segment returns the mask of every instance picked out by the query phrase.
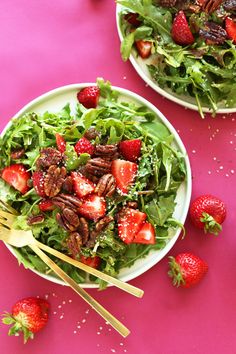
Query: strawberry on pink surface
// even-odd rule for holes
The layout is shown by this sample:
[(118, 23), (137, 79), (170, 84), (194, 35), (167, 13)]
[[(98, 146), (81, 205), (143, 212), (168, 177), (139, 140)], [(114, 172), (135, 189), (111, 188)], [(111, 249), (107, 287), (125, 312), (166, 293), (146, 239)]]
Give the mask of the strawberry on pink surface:
[(12, 325), (8, 333), (10, 335), (17, 335), (21, 332), (23, 332), (25, 344), (29, 338), (33, 338), (35, 333), (41, 330), (45, 326), (48, 321), (49, 304), (46, 300), (38, 298), (33, 297), (29, 297), (18, 301), (14, 305), (12, 309), (12, 313), (5, 313), (2, 322), (8, 325)]
[(153, 226), (153, 225), (148, 222), (145, 222), (142, 226), (140, 230), (135, 236), (133, 240), (133, 243), (150, 244), (155, 244), (155, 230)]
[(172, 27), (171, 33), (173, 41), (176, 43), (180, 45), (190, 45), (194, 43), (194, 39), (193, 35), (191, 31), (184, 12), (181, 9), (176, 15), (173, 22)]
[(79, 172), (72, 172), (71, 175), (73, 183), (73, 187), (75, 192), (77, 196), (81, 198), (86, 196), (91, 193), (94, 192), (95, 186), (95, 184), (89, 180)]
[(11, 165), (6, 167), (2, 170), (1, 174), (1, 178), (7, 183), (23, 194), (24, 194), (30, 189), (28, 185), (28, 182), (31, 177), (30, 171), (29, 173), (26, 168), (23, 164), (13, 164)]
[(151, 55), (152, 43), (153, 42), (141, 40), (137, 40), (136, 42), (135, 40), (135, 45), (140, 56), (144, 59), (148, 58)]
[(78, 213), (88, 219), (96, 221), (106, 215), (106, 202), (104, 198), (99, 196), (95, 194), (91, 194), (85, 198), (84, 199), (81, 206), (78, 209)]
[(93, 155), (94, 151), (94, 147), (90, 141), (84, 137), (83, 137), (79, 139), (74, 148), (75, 148), (76, 153), (79, 155), (83, 153), (87, 153), (91, 155)]
[(96, 86), (90, 86), (84, 88), (80, 91), (78, 92), (77, 97), (79, 102), (85, 107), (89, 109), (90, 108), (96, 108), (98, 104), (100, 95), (100, 89)]
[(64, 153), (66, 150), (66, 142), (62, 135), (61, 135), (58, 133), (55, 134), (56, 139), (57, 149), (62, 153)]
[(140, 157), (141, 147), (142, 143), (140, 139), (135, 139), (131, 140), (125, 140), (120, 142), (119, 145), (119, 150), (124, 159), (125, 159), (132, 162), (136, 162), (139, 157)]
[(132, 243), (136, 235), (140, 230), (143, 224), (146, 219), (146, 214), (136, 209), (126, 208), (124, 208), (121, 212), (118, 218), (118, 234), (120, 238), (124, 243), (128, 244)]
[(235, 43), (236, 43), (236, 23), (232, 18), (228, 17), (225, 20), (225, 29), (229, 38)]
[(37, 194), (42, 197), (46, 197), (46, 195), (44, 189), (44, 181), (45, 173), (42, 171), (35, 171), (32, 176), (33, 186)]
[(112, 175), (115, 177), (116, 181), (116, 188), (124, 194), (127, 194), (128, 192), (129, 187), (134, 183), (138, 168), (138, 166), (136, 163), (124, 160), (118, 159), (112, 161), (111, 170)]

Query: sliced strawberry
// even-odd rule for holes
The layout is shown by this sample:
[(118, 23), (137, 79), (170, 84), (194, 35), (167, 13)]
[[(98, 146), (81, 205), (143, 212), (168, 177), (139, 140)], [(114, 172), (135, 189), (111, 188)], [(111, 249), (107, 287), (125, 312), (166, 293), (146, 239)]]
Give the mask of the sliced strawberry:
[(232, 40), (233, 40), (234, 43), (236, 43), (236, 22), (232, 19), (233, 18), (227, 17), (225, 21), (225, 27), (228, 37)]
[(135, 45), (140, 56), (144, 59), (148, 58), (151, 55), (152, 43), (153, 42), (141, 40), (137, 40), (136, 42), (135, 40)]
[(103, 217), (106, 213), (106, 202), (104, 198), (94, 194), (91, 194), (83, 200), (82, 204), (78, 209), (79, 214), (83, 216), (88, 219), (96, 221), (97, 220)]
[(140, 139), (135, 139), (131, 140), (125, 140), (119, 143), (119, 149), (122, 156), (127, 160), (132, 162), (136, 162), (138, 158), (139, 156), (140, 158), (141, 147), (142, 143)]
[(100, 95), (100, 89), (96, 86), (90, 86), (82, 89), (77, 95), (78, 100), (84, 107), (89, 108), (96, 108), (98, 104)]
[(172, 27), (171, 33), (173, 41), (176, 43), (180, 45), (189, 45), (193, 43), (194, 42), (194, 38), (187, 21), (185, 14), (181, 9), (176, 15), (173, 22)]
[(135, 236), (138, 233), (146, 219), (146, 214), (136, 209), (126, 208), (122, 210), (121, 215), (118, 219), (118, 234), (121, 240), (127, 244), (132, 243)]
[(129, 188), (133, 183), (135, 179), (136, 173), (137, 175), (138, 166), (136, 163), (124, 160), (118, 159), (112, 161), (111, 170), (112, 175), (115, 177), (116, 181), (116, 185), (117, 189), (121, 191), (123, 194), (127, 194)]
[(86, 257), (82, 255), (81, 254), (79, 261), (80, 261), (85, 264), (91, 267), (96, 269), (99, 268), (99, 267), (101, 263), (101, 258), (99, 256), (91, 257)]
[(73, 181), (73, 187), (75, 192), (77, 196), (81, 198), (86, 196), (91, 193), (94, 192), (95, 186), (95, 184), (93, 183), (84, 176), (79, 172), (71, 172), (71, 176)]
[(28, 182), (31, 177), (31, 175), (23, 164), (13, 164), (11, 165), (6, 167), (2, 170), (1, 175), (2, 179), (17, 190), (24, 194), (30, 189), (28, 185)]
[(55, 134), (56, 139), (57, 149), (62, 153), (64, 153), (66, 150), (66, 142), (64, 138), (58, 133)]
[(130, 12), (131, 13), (127, 13), (124, 17), (125, 20), (135, 27), (137, 27), (141, 25), (141, 21), (138, 19), (139, 15), (138, 13), (134, 13)]
[(42, 197), (46, 197), (46, 195), (44, 189), (44, 179), (45, 175), (43, 171), (37, 171), (33, 173), (32, 178), (33, 182), (33, 186), (37, 194)]
[(133, 240), (133, 243), (150, 244), (155, 244), (155, 230), (152, 224), (151, 224), (147, 222), (145, 223), (144, 223), (140, 230), (135, 236)]
[(77, 154), (79, 155), (83, 153), (87, 153), (91, 155), (94, 153), (94, 147), (90, 141), (84, 137), (83, 137), (79, 139), (74, 148)]
[(51, 210), (55, 209), (55, 205), (53, 203), (50, 199), (43, 199), (45, 200), (41, 200), (38, 205), (40, 210), (43, 212), (49, 211), (53, 211)]

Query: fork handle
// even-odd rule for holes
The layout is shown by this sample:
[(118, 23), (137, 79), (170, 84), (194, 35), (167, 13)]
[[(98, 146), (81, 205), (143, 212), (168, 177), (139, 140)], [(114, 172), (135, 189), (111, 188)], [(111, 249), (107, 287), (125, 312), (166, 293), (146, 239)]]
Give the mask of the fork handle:
[(117, 331), (124, 337), (128, 336), (130, 332), (125, 326), (110, 313), (92, 297), (71, 278), (55, 263), (41, 250), (37, 246), (32, 244), (28, 246), (47, 264), (47, 266), (50, 268), (66, 283), (77, 293), (100, 315)]

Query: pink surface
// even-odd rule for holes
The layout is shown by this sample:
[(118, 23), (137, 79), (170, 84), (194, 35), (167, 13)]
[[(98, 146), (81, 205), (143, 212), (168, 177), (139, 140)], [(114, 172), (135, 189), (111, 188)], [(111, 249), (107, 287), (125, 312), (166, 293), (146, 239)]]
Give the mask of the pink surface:
[(114, 288), (110, 288), (103, 292), (88, 290), (91, 294), (124, 323), (131, 331), (131, 335), (124, 339), (112, 329), (71, 290), (65, 287), (53, 284), (18, 266), (16, 259), (10, 254), (3, 244), (0, 244), (0, 312), (11, 309), (12, 304), (21, 297), (38, 295), (49, 299), (51, 306), (50, 321), (45, 329), (26, 345), (23, 345), (22, 338), (7, 336), (7, 327), (0, 324), (0, 353), (5, 354), (46, 354), (79, 353), (185, 354), (189, 353), (200, 354), (231, 354), (236, 352), (235, 324), (236, 320), (236, 249), (235, 226), (236, 126), (235, 122), (236, 114), (201, 120), (197, 113), (183, 108), (163, 98), (145, 85), (129, 63), (122, 63), (119, 52), (119, 43), (115, 20), (115, 2), (110, 0), (67, 1), (63, 0), (52, 1), (2, 0), (0, 4), (0, 83), (1, 87), (0, 102), (0, 129), (25, 104), (42, 93), (62, 85), (79, 82), (92, 82), (99, 76), (109, 80), (115, 85), (130, 89), (146, 98), (162, 111), (178, 131), (188, 151), (191, 162), (193, 175), (193, 198), (204, 193), (212, 193), (222, 198), (227, 205), (228, 215), (223, 227), (223, 231), (218, 237), (205, 235), (194, 228), (188, 219), (186, 223), (187, 237), (183, 240), (179, 240), (169, 254), (174, 255), (181, 251), (192, 251), (207, 261), (209, 265), (209, 272), (201, 283), (194, 288), (186, 290), (173, 288), (167, 276), (167, 257), (147, 272), (131, 282), (145, 291), (144, 299), (137, 299)]

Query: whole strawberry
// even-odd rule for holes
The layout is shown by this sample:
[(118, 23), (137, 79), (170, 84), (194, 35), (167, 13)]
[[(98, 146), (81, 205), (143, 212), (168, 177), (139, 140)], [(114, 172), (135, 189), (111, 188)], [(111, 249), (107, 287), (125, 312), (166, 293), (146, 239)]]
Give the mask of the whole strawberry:
[(207, 263), (201, 259), (197, 256), (190, 253), (180, 253), (175, 257), (169, 256), (169, 265), (170, 271), (169, 269), (168, 275), (172, 278), (172, 282), (174, 286), (180, 286), (186, 288), (188, 288), (196, 284), (200, 281), (207, 271), (208, 267)]
[(185, 14), (181, 9), (176, 15), (173, 22), (171, 32), (172, 38), (174, 42), (180, 45), (189, 45), (193, 44), (194, 40), (194, 38), (187, 21)]
[(217, 235), (222, 229), (221, 225), (224, 221), (226, 217), (226, 209), (225, 205), (222, 200), (217, 197), (210, 195), (202, 195), (195, 199), (192, 203), (190, 207), (190, 217), (195, 226), (203, 230), (207, 233), (211, 233)]
[(29, 338), (33, 339), (34, 334), (43, 328), (46, 324), (48, 320), (48, 316), (49, 304), (46, 300), (38, 298), (33, 297), (29, 297), (23, 299), (16, 302), (12, 309), (12, 313), (5, 313), (2, 322), (8, 325), (12, 325), (7, 335), (18, 335), (19, 332), (23, 332), (24, 338), (24, 343), (26, 343)]
[(100, 89), (96, 86), (89, 86), (82, 89), (82, 90), (78, 92), (77, 96), (78, 100), (84, 107), (89, 108), (96, 108), (99, 101), (100, 93)]

